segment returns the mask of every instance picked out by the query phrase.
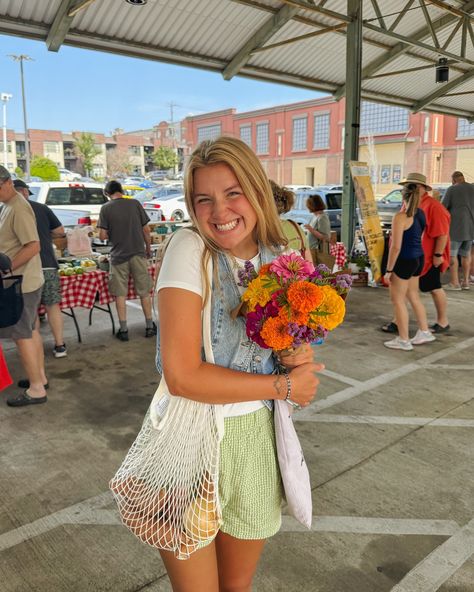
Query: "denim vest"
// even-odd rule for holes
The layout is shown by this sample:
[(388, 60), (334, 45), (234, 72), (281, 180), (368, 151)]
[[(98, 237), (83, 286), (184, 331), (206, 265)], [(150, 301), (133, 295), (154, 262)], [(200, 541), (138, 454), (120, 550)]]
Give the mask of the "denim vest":
[[(263, 349), (247, 337), (244, 318), (239, 316), (235, 321), (231, 318), (230, 313), (240, 302), (240, 295), (229, 260), (225, 254), (218, 253), (218, 268), (219, 286), (213, 280), (211, 308), (211, 338), (212, 348), (216, 365), (244, 372), (260, 374), (272, 374), (276, 368), (276, 363), (271, 349)], [(261, 264), (269, 263), (277, 256), (269, 249), (260, 245)], [(157, 343), (156, 365), (159, 373), (162, 373), (159, 330), (158, 332)], [(272, 402), (265, 401), (266, 405), (270, 407)], [(205, 360), (204, 351), (202, 351), (202, 359)]]

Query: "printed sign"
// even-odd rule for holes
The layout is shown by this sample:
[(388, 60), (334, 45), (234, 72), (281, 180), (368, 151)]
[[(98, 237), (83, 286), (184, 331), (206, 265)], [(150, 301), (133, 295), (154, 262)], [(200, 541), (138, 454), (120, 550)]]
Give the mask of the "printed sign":
[(381, 265), (384, 248), (384, 239), (370, 177), (368, 164), (363, 162), (350, 161), (349, 164), (356, 194), (359, 206), (359, 210), (362, 223), (362, 229), (374, 280), (379, 281), (382, 275), (381, 270)]

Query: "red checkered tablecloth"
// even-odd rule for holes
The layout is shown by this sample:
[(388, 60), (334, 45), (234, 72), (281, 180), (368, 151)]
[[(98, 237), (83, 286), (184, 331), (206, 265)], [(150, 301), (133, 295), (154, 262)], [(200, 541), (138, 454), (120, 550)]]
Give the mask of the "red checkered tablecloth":
[[(98, 301), (100, 305), (105, 305), (112, 302), (116, 299), (110, 294), (108, 286), (109, 273), (101, 270), (94, 270), (83, 274), (67, 276), (60, 276), (61, 290), (61, 294), (62, 298), (60, 304), (61, 309), (80, 307), (91, 309), (96, 301), (96, 295), (98, 295)], [(135, 291), (133, 280), (130, 276), (128, 288), (127, 300), (131, 300), (139, 298)], [(154, 266), (150, 266), (148, 271), (153, 280), (155, 275), (155, 270)], [(44, 312), (44, 306), (39, 309), (40, 313)]]
[(346, 262), (347, 257), (344, 243), (340, 242), (329, 245), (330, 254), (336, 257), (336, 264), (339, 268), (343, 268)]

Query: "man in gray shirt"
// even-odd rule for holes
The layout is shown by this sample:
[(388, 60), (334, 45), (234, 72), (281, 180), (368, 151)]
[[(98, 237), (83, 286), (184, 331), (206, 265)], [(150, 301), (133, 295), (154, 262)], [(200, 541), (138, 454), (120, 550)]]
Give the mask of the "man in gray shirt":
[(156, 335), (156, 326), (152, 319), (152, 312), (150, 292), (152, 283), (147, 267), (146, 257), (150, 257), (150, 231), (148, 226), (149, 218), (140, 203), (133, 199), (124, 198), (121, 184), (116, 181), (109, 181), (103, 191), (111, 200), (101, 208), (99, 219), (97, 226), (100, 230), (99, 236), (101, 240), (108, 240), (112, 243), (109, 288), (110, 292), (116, 299), (116, 306), (120, 324), (120, 328), (115, 337), (122, 341), (128, 341), (128, 332), (126, 312), (126, 299), (128, 288), (129, 276), (133, 277), (136, 291), (140, 298), (146, 322), (145, 337), (151, 337)]
[[(452, 186), (448, 188), (442, 202), (451, 214), (450, 235), (451, 245), (450, 258), (450, 282), (444, 288), (452, 290), (470, 289), (469, 280), (470, 270), (471, 250), (474, 239), (474, 186), (466, 182), (463, 173), (459, 171), (455, 171), (452, 175)], [(463, 275), (463, 280), (460, 284), (458, 269), (458, 255), (461, 255), (461, 260)]]

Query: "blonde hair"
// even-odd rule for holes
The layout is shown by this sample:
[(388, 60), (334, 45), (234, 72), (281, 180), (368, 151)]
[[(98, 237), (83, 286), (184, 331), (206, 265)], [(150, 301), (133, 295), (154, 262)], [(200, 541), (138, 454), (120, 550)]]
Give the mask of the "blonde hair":
[[(254, 230), (254, 237), (257, 242), (277, 252), (281, 246), (286, 246), (288, 242), (283, 232), (269, 181), (258, 158), (245, 142), (233, 137), (222, 136), (214, 140), (205, 140), (198, 145), (191, 155), (186, 167), (184, 183), (186, 205), (193, 224), (193, 229), (199, 233), (205, 245), (201, 266), (204, 272), (210, 256), (213, 260), (214, 275), (217, 279), (217, 254), (223, 250), (212, 239), (205, 235), (197, 219), (194, 204), (194, 172), (199, 169), (218, 164), (226, 164), (234, 173), (245, 196), (254, 210), (258, 222)], [(210, 288), (206, 280), (206, 299)], [(203, 277), (207, 279), (207, 274), (203, 272)]]

